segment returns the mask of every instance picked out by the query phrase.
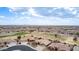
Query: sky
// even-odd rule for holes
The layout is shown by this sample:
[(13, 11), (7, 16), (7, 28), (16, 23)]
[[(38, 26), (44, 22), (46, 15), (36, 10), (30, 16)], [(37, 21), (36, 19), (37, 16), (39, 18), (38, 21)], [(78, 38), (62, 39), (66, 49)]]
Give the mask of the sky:
[(0, 7), (0, 25), (79, 25), (79, 7)]

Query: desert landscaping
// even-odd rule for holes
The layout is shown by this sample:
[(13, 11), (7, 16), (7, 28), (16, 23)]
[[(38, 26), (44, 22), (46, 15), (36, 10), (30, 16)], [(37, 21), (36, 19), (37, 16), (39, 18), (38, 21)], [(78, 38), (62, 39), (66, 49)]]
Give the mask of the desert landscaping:
[(0, 49), (1, 51), (5, 49), (9, 48), (13, 46), (18, 46), (23, 45), (28, 46), (33, 49), (37, 51), (79, 51), (79, 27), (77, 26), (37, 26), (29, 25), (31, 26), (21, 25), (3, 25), (5, 26), (1, 25), (0, 28)]

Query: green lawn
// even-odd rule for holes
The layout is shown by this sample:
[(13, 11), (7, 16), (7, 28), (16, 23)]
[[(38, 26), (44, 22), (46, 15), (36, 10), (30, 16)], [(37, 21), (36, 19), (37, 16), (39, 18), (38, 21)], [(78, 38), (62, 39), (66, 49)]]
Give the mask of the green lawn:
[(22, 35), (29, 34), (25, 32), (17, 32), (14, 34), (8, 35), (0, 36), (0, 38), (12, 36)]
[(15, 33), (14, 36), (17, 35), (24, 35), (29, 33), (23, 32), (17, 32), (19, 33)]

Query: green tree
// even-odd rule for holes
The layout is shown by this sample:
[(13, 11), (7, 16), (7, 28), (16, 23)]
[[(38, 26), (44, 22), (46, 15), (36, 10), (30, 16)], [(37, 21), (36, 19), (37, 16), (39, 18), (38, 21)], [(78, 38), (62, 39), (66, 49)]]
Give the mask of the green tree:
[(73, 41), (77, 41), (77, 37), (75, 36), (73, 39)]
[(18, 43), (16, 44), (21, 43), (20, 41), (21, 37), (22, 36), (17, 36), (16, 42)]
[(20, 40), (21, 38), (21, 36), (17, 36), (17, 39)]
[(4, 44), (7, 48), (9, 46), (7, 44), (9, 43), (5, 42), (4, 43)]
[(79, 32), (77, 32), (76, 35), (79, 36)]
[(56, 39), (58, 35), (56, 33), (55, 35)]

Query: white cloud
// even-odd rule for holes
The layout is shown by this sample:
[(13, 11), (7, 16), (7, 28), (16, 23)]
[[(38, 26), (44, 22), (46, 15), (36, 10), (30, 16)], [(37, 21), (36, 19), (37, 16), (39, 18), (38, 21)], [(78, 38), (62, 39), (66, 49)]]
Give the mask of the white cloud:
[(24, 8), (18, 7), (8, 7), (10, 12), (15, 12), (20, 10)]
[(28, 10), (29, 14), (31, 14), (33, 16), (44, 17), (44, 16), (38, 14), (33, 8), (29, 8)]
[(66, 9), (72, 11), (75, 9), (72, 7), (66, 7), (63, 9)]
[[(30, 7), (29, 8), (27, 7), (9, 7), (9, 11), (16, 14), (20, 13), (20, 14), (24, 16), (24, 15), (28, 14), (26, 15), (33, 16), (42, 17), (44, 17), (35, 12), (34, 8)], [(21, 12), (18, 12), (19, 11)]]
[(9, 8), (9, 12), (13, 13), (17, 15), (17, 12), (15, 12), (19, 10), (19, 7), (7, 7)]
[[(13, 21), (12, 24), (13, 24), (14, 21), (14, 25), (15, 24), (23, 24), (36, 25), (69, 25), (76, 24), (75, 20), (74, 22), (73, 19), (67, 18), (66, 19), (64, 18), (56, 17), (52, 16), (53, 17), (49, 16), (45, 17), (47, 16), (43, 16), (38, 13), (37, 13), (35, 9), (31, 7), (29, 8), (21, 8), (15, 7), (17, 8), (10, 8), (11, 13), (12, 12), (16, 12), (17, 14), (17, 11), (22, 11), (19, 13), (23, 16), (17, 16), (20, 14), (15, 15), (18, 17), (14, 17), (12, 21)], [(73, 12), (71, 13), (76, 14), (76, 10), (73, 8), (65, 8), (65, 9), (70, 11), (68, 12)], [(57, 13), (60, 15), (63, 15), (62, 12)], [(50, 14), (52, 11), (53, 10), (49, 10)], [(56, 8), (55, 7), (55, 9), (56, 9)], [(28, 9), (28, 10), (27, 11), (27, 9)], [(28, 14), (28, 15), (27, 16), (27, 14)], [(34, 16), (35, 16), (35, 17), (34, 18)], [(75, 18), (74, 17), (74, 19), (75, 19)]]
[(24, 15), (26, 13), (27, 9), (26, 7), (8, 7), (10, 12), (13, 13), (18, 14), (18, 11), (23, 12), (20, 14)]
[(16, 24), (20, 24), (33, 25), (70, 25), (77, 24), (72, 20), (74, 19), (71, 19), (67, 18), (69, 19), (64, 19), (56, 17), (43, 17), (45, 18), (41, 17), (19, 17), (18, 19), (17, 17), (15, 22)]
[(23, 12), (20, 14), (25, 15), (29, 12)]
[(24, 20), (25, 18), (25, 20), (30, 19), (32, 18), (28, 16), (29, 17), (24, 16), (22, 17), (18, 17), (18, 21), (20, 18), (20, 20)]
[(73, 7), (65, 7), (64, 9), (68, 10), (70, 12), (75, 15), (76, 13), (77, 15), (77, 9)]
[(77, 14), (77, 11), (75, 10), (71, 13), (75, 15)]
[[(9, 11), (16, 14), (16, 15), (19, 14), (24, 16), (25, 15), (31, 16), (42, 17), (46, 17), (44, 16), (43, 16), (38, 13), (37, 13), (35, 9), (31, 7), (9, 7)], [(73, 7), (64, 7), (66, 8), (63, 7), (65, 10), (68, 10), (66, 11), (72, 14), (78, 16), (76, 15), (77, 13), (77, 9)], [(61, 9), (62, 7), (54, 7), (54, 11), (56, 9)], [(62, 16), (64, 14), (61, 12), (57, 13)], [(52, 9), (47, 11), (50, 13), (52, 13)], [(18, 12), (19, 11), (21, 12)]]
[(5, 16), (0, 15), (0, 18), (5, 18)]

